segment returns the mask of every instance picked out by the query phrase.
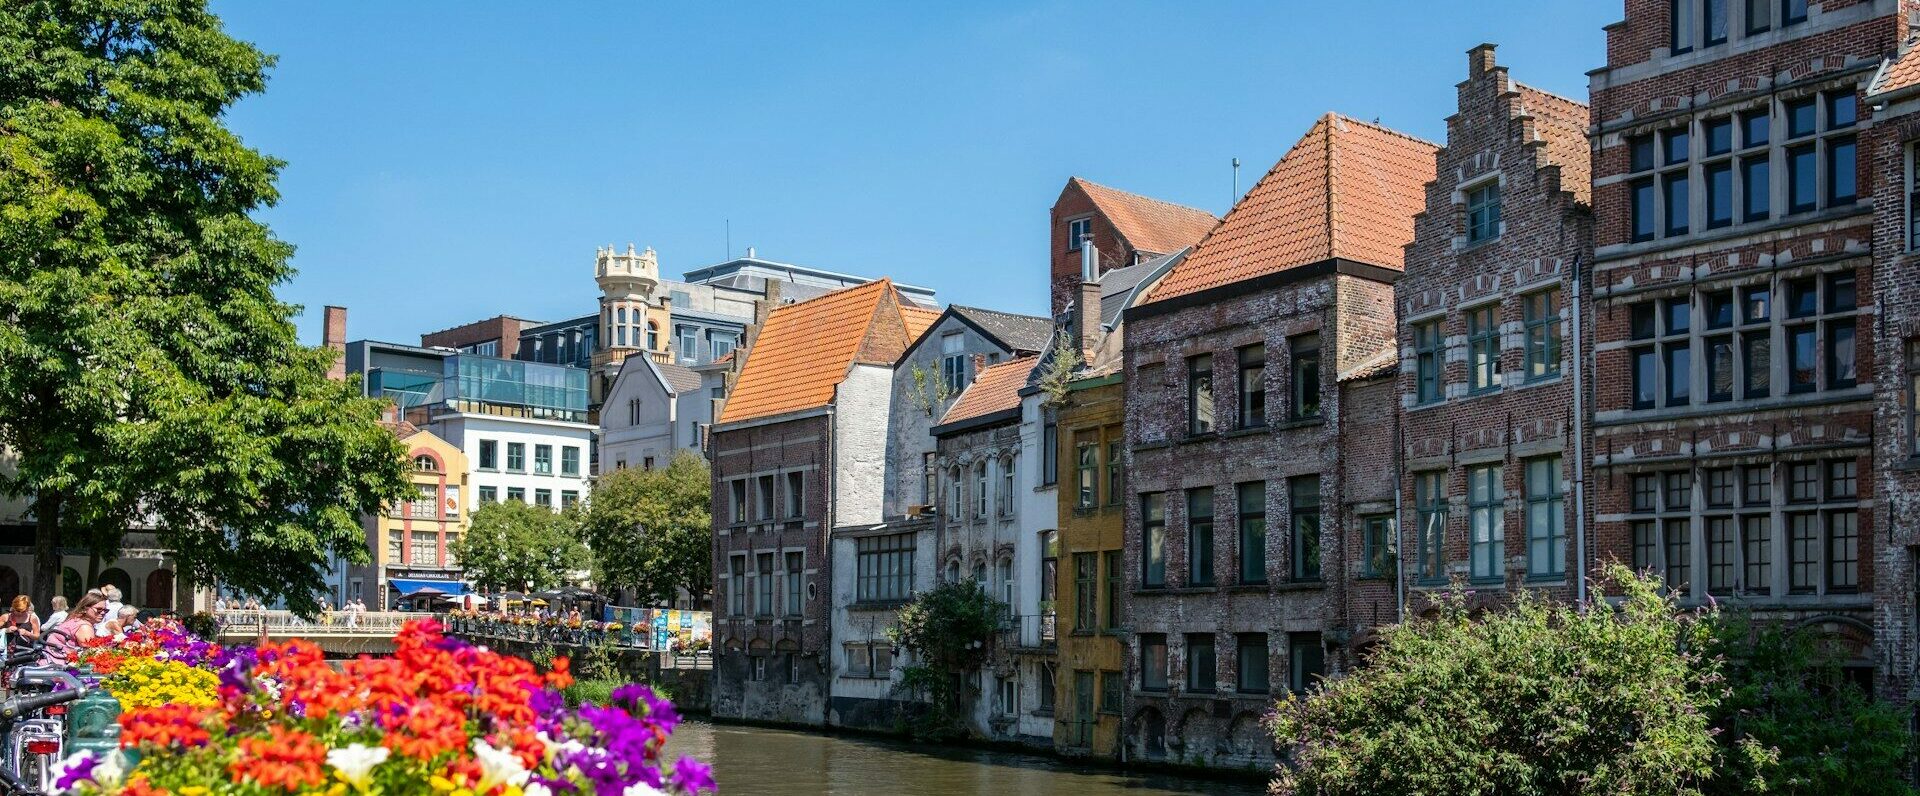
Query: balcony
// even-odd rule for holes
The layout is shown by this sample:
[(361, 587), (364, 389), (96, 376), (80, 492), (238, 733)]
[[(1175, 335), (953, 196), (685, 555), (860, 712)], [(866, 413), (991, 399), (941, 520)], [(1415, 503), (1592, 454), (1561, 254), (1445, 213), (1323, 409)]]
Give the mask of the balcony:
[(1004, 617), (1000, 630), (1003, 645), (1016, 652), (1050, 653), (1057, 646), (1056, 617), (1052, 610), (1041, 613), (1022, 615), (1011, 615)]

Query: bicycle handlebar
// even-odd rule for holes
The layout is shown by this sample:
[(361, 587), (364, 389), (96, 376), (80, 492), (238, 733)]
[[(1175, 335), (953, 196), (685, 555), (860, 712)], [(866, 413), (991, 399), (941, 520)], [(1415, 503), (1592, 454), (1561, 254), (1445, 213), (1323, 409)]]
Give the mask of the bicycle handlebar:
[(25, 713), (76, 700), (84, 694), (84, 689), (69, 689), (49, 693), (16, 697), (0, 701), (0, 720), (9, 721)]

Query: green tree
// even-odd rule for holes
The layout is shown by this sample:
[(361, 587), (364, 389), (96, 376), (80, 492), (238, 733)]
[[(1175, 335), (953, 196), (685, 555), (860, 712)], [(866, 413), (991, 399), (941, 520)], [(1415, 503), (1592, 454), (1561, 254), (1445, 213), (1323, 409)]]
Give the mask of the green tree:
[(584, 538), (594, 552), (597, 582), (611, 586), (635, 588), (644, 600), (670, 601), (679, 587), (698, 598), (710, 592), (712, 583), (711, 476), (706, 460), (690, 451), (678, 451), (665, 468), (619, 470), (599, 478), (583, 519)]
[(1006, 610), (1006, 605), (993, 599), (981, 584), (970, 579), (942, 584), (918, 595), (898, 612), (894, 626), (887, 631), (891, 641), (910, 652), (914, 663), (902, 669), (902, 688), (925, 701), (926, 707), (910, 729), (922, 739), (938, 740), (960, 735), (965, 674), (979, 668), (987, 659), (991, 638)]
[(483, 506), (471, 515), (469, 529), (455, 540), (451, 549), (470, 580), (481, 585), (511, 589), (547, 589), (562, 584), (571, 573), (592, 567), (591, 556), (578, 538), (578, 510), (557, 514), (549, 508), (511, 500)]
[(1775, 623), (1761, 624), (1744, 615), (1724, 614), (1717, 642), (1726, 661), (1730, 695), (1718, 706), (1716, 722), (1723, 742), (1751, 742), (1771, 751), (1766, 759), (1735, 777), (1715, 780), (1707, 791), (1728, 796), (1749, 792), (1738, 786), (1742, 780), (1765, 781), (1770, 793), (1866, 796), (1891, 796), (1916, 792), (1902, 777), (1913, 752), (1913, 738), (1902, 710), (1873, 698), (1843, 677), (1836, 655), (1817, 646), (1811, 633), (1793, 633)]
[[(1512, 608), (1475, 615), (1459, 593), (1443, 599), (1436, 616), (1389, 628), (1367, 664), (1343, 678), (1326, 681), (1307, 697), (1282, 699), (1275, 714), (1273, 729), (1291, 758), (1280, 766), (1273, 790), (1276, 794), (1701, 794), (1709, 782), (1764, 767), (1770, 753), (1748, 740), (1723, 746), (1716, 742), (1712, 719), (1728, 691), (1721, 658), (1711, 654), (1713, 612), (1679, 612), (1655, 582), (1615, 566), (1608, 575), (1623, 589), (1614, 611), (1604, 601), (1588, 611), (1521, 592)], [(1755, 781), (1734, 781), (1734, 788), (1762, 786)]]
[(0, 474), (0, 492), (29, 497), (36, 522), (33, 596), (43, 604), (53, 593), (62, 545), (116, 546), (129, 517), (150, 516), (188, 578), (217, 579), (243, 592), (285, 597), (296, 610), (316, 611), (328, 554), (368, 560), (360, 516), (406, 494), (404, 450), (379, 424), (379, 404), (359, 397), (357, 386), (325, 379), (335, 353), (299, 345), (290, 319), (297, 308), (279, 301), (272, 290), (291, 276), (290, 249), (251, 214), (276, 202), (279, 162), (243, 145), (221, 120), (239, 98), (262, 90), (272, 58), (227, 34), (200, 0), (14, 0), (0, 5), (0, 396), (0, 444), (17, 456), (13, 470)]

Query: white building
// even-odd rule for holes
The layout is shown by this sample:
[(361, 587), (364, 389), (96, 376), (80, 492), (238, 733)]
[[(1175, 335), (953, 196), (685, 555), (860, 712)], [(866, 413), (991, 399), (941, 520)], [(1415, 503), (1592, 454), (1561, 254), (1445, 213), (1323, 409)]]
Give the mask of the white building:
[(700, 452), (702, 429), (712, 423), (713, 399), (703, 386), (702, 374), (677, 364), (653, 362), (650, 357), (630, 357), (624, 360), (599, 414), (600, 446), (599, 468), (602, 474), (632, 467), (647, 469), (666, 466), (677, 450)]

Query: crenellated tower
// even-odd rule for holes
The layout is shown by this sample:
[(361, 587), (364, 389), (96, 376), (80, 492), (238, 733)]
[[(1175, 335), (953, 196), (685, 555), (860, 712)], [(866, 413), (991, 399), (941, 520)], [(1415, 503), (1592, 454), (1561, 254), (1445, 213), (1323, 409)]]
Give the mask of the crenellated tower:
[(655, 294), (660, 281), (657, 255), (651, 247), (638, 252), (632, 243), (622, 254), (611, 245), (597, 250), (595, 273), (597, 284), (601, 292), (598, 344), (592, 358), (595, 377), (590, 380), (591, 403), (597, 404), (602, 401), (621, 364), (629, 356), (642, 351), (664, 362), (671, 317), (670, 301)]

